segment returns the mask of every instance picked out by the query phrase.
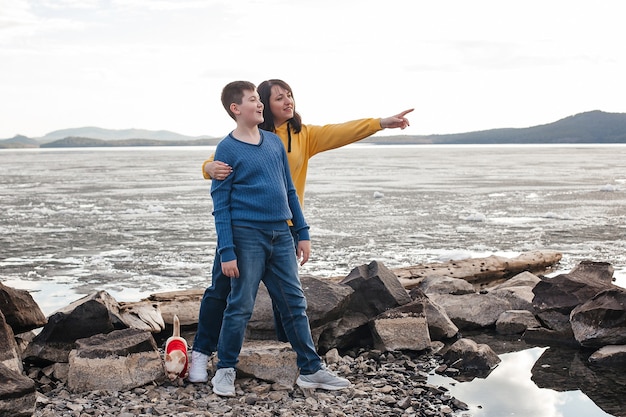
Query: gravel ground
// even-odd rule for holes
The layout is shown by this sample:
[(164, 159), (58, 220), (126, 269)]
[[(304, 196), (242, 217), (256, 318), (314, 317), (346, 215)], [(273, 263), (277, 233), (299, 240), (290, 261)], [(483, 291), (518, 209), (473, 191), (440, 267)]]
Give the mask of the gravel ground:
[(341, 391), (330, 391), (302, 389), (296, 386), (292, 389), (281, 389), (258, 379), (238, 377), (236, 381), (237, 397), (223, 398), (212, 393), (210, 384), (192, 384), (186, 382), (181, 386), (168, 382), (140, 387), (127, 392), (109, 392), (95, 391), (84, 393), (70, 393), (63, 381), (56, 381), (42, 372), (38, 381), (38, 396), (36, 410), (32, 417), (67, 417), (107, 416), (123, 417), (146, 416), (206, 416), (249, 417), (344, 416), (375, 417), (395, 416), (410, 417), (454, 416), (469, 417), (466, 404), (450, 396), (446, 389), (428, 384), (427, 376), (441, 364), (437, 356), (412, 353), (383, 353), (376, 351), (362, 351), (353, 355), (343, 356), (328, 364), (329, 368), (353, 382), (351, 387)]

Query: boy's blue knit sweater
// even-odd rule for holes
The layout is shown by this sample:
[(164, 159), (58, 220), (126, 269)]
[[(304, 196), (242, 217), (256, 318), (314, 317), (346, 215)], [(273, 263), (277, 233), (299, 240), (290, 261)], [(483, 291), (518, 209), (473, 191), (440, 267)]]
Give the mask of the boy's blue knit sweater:
[(218, 240), (217, 247), (222, 263), (236, 259), (232, 230), (232, 225), (245, 226), (266, 229), (288, 229), (287, 221), (291, 219), (299, 240), (310, 240), (308, 228), (291, 177), (286, 153), (280, 138), (271, 132), (260, 130), (261, 136), (258, 144), (251, 144), (240, 141), (230, 134), (217, 144), (214, 159), (225, 162), (231, 166), (234, 171), (223, 181), (212, 179), (211, 192), (213, 203), (213, 212)]

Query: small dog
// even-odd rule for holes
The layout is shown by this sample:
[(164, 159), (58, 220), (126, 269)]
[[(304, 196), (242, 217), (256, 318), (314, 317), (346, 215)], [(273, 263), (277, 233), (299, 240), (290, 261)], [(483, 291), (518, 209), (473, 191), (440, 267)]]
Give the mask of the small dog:
[(173, 335), (166, 340), (165, 349), (165, 356), (164, 365), (167, 378), (172, 382), (177, 381), (179, 385), (182, 384), (183, 379), (187, 377), (188, 373), (188, 346), (186, 340), (180, 336), (180, 322), (178, 317), (174, 314), (173, 319)]

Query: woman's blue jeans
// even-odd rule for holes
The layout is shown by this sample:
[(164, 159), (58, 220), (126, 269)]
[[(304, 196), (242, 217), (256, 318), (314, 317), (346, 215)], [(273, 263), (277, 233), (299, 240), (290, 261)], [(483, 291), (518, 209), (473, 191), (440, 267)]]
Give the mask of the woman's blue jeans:
[(294, 252), (294, 241), (286, 223), (284, 230), (267, 230), (234, 226), (233, 234), (240, 277), (230, 279), (231, 290), (228, 297), (218, 344), (218, 368), (235, 368), (243, 343), (247, 324), (252, 314), (259, 285), (263, 281), (272, 300), (278, 309), (288, 339), (297, 355), (297, 364), (302, 374), (312, 374), (321, 368), (322, 362), (315, 348), (306, 311), (306, 301), (298, 275), (297, 259)]

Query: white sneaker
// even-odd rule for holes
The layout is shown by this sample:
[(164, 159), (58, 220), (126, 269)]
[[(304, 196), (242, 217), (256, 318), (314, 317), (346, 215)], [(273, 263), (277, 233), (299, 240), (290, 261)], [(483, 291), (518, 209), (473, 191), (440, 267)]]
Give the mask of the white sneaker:
[(189, 370), (188, 374), (188, 378), (189, 382), (196, 383), (206, 383), (208, 380), (208, 376), (207, 367), (209, 356), (200, 352), (192, 350), (191, 355), (191, 361)]
[(221, 368), (216, 371), (215, 375), (211, 380), (213, 387), (213, 392), (218, 395), (223, 396), (228, 396), (230, 397), (235, 396), (235, 390), (234, 383), (236, 376), (236, 372), (234, 368)]
[(302, 388), (311, 388), (315, 389), (319, 388), (327, 390), (340, 390), (348, 387), (352, 384), (346, 379), (338, 376), (326, 368), (326, 366), (322, 364), (322, 368), (315, 373), (310, 375), (300, 375), (297, 379), (296, 384)]

